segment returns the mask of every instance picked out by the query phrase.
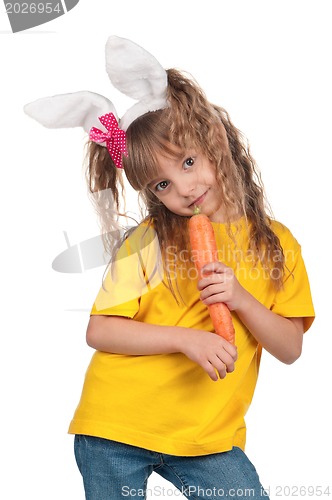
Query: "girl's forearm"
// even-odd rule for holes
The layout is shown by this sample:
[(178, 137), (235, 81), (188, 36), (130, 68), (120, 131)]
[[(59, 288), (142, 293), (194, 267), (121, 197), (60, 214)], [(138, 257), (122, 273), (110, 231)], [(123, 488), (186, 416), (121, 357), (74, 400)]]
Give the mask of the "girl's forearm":
[(264, 348), (278, 359), (286, 364), (290, 364), (296, 360), (301, 354), (303, 337), (303, 322), (302, 318), (286, 318), (279, 315), (268, 309), (250, 294), (246, 292), (247, 296), (240, 308), (236, 312), (241, 320), (255, 338)]
[(224, 378), (228, 372), (233, 372), (238, 350), (234, 346), (214, 333), (182, 327), (173, 327), (149, 324), (118, 316), (91, 316), (87, 331), (87, 344), (97, 350), (109, 353), (133, 355), (148, 355), (159, 354), (182, 353), (203, 368), (213, 381)]
[(177, 329), (182, 330), (186, 330), (185, 328), (154, 325), (133, 320), (132, 319), (118, 316), (97, 316), (91, 316), (87, 330), (86, 339), (89, 346), (97, 350), (112, 353), (134, 355), (164, 354), (169, 353), (179, 352), (178, 340)]

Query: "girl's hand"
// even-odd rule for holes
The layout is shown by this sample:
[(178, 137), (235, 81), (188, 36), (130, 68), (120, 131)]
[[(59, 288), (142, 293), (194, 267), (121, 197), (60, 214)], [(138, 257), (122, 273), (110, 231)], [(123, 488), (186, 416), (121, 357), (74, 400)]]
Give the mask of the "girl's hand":
[(190, 359), (198, 364), (203, 368), (213, 381), (225, 378), (226, 374), (234, 371), (234, 363), (237, 358), (237, 348), (218, 335), (214, 333), (201, 330), (189, 329), (185, 334), (179, 336), (179, 340), (181, 339), (180, 351)]
[(225, 303), (230, 310), (237, 310), (241, 308), (248, 296), (248, 292), (240, 285), (234, 273), (233, 269), (218, 261), (205, 265), (202, 269), (202, 277), (198, 283), (198, 288), (201, 292), (200, 297), (202, 301), (206, 306), (214, 303), (221, 302)]

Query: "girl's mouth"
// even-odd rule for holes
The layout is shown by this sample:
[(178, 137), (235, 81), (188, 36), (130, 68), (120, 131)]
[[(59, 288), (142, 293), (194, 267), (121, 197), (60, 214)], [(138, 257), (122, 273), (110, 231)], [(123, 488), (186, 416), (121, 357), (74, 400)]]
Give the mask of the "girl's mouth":
[(194, 208), (196, 206), (200, 206), (203, 202), (206, 196), (207, 192), (207, 191), (204, 193), (192, 203), (189, 206), (189, 208)]

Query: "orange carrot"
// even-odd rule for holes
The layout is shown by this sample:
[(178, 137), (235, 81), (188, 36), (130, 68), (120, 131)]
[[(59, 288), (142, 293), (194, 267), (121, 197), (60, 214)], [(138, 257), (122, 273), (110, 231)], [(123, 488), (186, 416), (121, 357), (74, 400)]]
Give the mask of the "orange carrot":
[[(217, 246), (213, 227), (208, 217), (200, 212), (200, 208), (196, 207), (193, 215), (189, 221), (189, 232), (192, 255), (198, 272), (202, 277), (201, 269), (207, 264), (218, 260)], [(211, 319), (216, 333), (224, 338), (233, 344), (235, 343), (235, 332), (231, 314), (226, 304), (219, 302), (208, 306)]]

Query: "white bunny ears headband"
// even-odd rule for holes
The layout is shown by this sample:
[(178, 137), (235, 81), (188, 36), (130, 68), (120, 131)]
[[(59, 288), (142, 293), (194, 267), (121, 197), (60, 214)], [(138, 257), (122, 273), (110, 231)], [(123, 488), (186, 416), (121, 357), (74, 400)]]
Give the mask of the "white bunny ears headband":
[[(168, 104), (166, 99), (167, 77), (166, 71), (152, 55), (144, 49), (130, 40), (115, 36), (109, 36), (106, 45), (106, 71), (114, 87), (124, 94), (138, 101), (126, 111), (123, 117), (119, 120), (115, 107), (112, 102), (105, 97), (89, 91), (82, 91), (42, 98), (28, 104), (23, 108), (26, 114), (48, 128), (62, 128), (81, 127), (88, 133), (91, 140), (100, 144), (105, 143), (116, 166), (122, 169), (122, 154), (127, 155), (126, 146), (126, 130), (135, 119), (148, 112), (166, 108)], [(103, 125), (103, 130), (97, 129), (98, 120)]]

